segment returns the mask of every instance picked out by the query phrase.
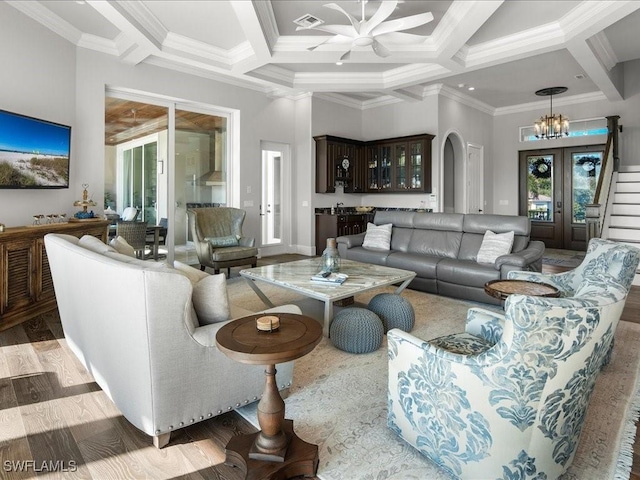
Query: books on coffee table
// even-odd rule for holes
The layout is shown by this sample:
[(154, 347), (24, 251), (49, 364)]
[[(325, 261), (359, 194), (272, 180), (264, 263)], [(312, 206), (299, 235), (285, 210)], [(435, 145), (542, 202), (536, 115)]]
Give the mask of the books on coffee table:
[(328, 275), (322, 272), (319, 272), (311, 277), (311, 281), (319, 283), (329, 284), (340, 285), (345, 282), (349, 275), (342, 273), (331, 273)]

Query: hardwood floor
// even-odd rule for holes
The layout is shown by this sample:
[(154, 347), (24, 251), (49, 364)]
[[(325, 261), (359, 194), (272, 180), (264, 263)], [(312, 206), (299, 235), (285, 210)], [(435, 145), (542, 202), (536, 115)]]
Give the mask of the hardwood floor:
[[(243, 478), (238, 470), (224, 465), (224, 446), (233, 435), (255, 431), (254, 427), (233, 411), (174, 432), (168, 447), (158, 451), (151, 443), (151, 438), (141, 433), (124, 419), (66, 346), (61, 326), (55, 314), (46, 314), (0, 333), (0, 479), (31, 479), (48, 471), (46, 478), (76, 479), (122, 479), (137, 478), (160, 479), (224, 479), (233, 480)], [(632, 287), (621, 319), (640, 323), (640, 287)], [(636, 436), (632, 480), (640, 480), (640, 443)], [(299, 256), (280, 256), (259, 260), (261, 265), (304, 258)], [(562, 271), (561, 267), (545, 265), (545, 271)], [(237, 276), (237, 269), (232, 269), (232, 276)]]

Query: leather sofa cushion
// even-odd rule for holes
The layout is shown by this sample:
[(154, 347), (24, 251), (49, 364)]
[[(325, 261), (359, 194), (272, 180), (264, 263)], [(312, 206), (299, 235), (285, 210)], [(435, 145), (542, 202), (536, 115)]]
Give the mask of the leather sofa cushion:
[(394, 227), (409, 228), (413, 228), (413, 224), (414, 212), (404, 211), (376, 211), (373, 224), (374, 223), (377, 225), (392, 223)]
[(432, 279), (436, 279), (436, 265), (442, 258), (438, 256), (433, 256), (416, 253), (392, 252), (387, 258), (386, 266), (396, 268), (412, 271), (416, 273), (418, 277)]
[(464, 214), (451, 214), (439, 213), (437, 216), (430, 213), (415, 213), (413, 224), (415, 229), (436, 230), (459, 232), (463, 232), (463, 224)]
[(363, 247), (355, 247), (348, 250), (347, 259), (357, 261), (365, 263), (370, 263), (378, 265), (386, 265), (387, 258), (391, 251), (367, 249)]
[(474, 261), (444, 258), (437, 265), (437, 280), (455, 284), (483, 288), (486, 282), (500, 278), (500, 271), (487, 264), (479, 264)]
[(442, 257), (457, 258), (463, 234), (459, 232), (414, 229), (409, 246), (408, 252)]
[(409, 247), (412, 236), (414, 230), (407, 228), (399, 228), (395, 227), (392, 229), (391, 244), (390, 249), (394, 251), (407, 252), (409, 249)]
[(521, 235), (529, 237), (530, 233), (530, 220), (524, 216), (500, 215), (464, 214), (463, 231), (466, 233), (474, 233), (483, 235), (487, 230), (491, 230), (496, 233), (502, 233), (510, 231), (514, 231), (516, 236)]

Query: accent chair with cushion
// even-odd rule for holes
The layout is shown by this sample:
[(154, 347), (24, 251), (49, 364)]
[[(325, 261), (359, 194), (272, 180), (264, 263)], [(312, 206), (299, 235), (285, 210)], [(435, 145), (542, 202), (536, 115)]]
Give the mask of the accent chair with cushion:
[[(176, 261), (173, 267), (165, 263), (141, 260), (118, 252), (95, 237), (87, 235), (79, 239), (73, 236), (60, 234), (47, 234), (44, 240), (66, 343), (126, 419), (143, 432), (153, 437), (154, 446), (160, 448), (168, 443), (171, 432), (256, 401), (261, 397), (265, 384), (264, 367), (247, 365), (232, 360), (218, 349), (215, 339), (217, 331), (230, 320), (254, 313), (228, 303), (225, 275), (211, 275)], [(292, 381), (293, 362), (278, 364), (276, 381), (280, 390), (290, 387)], [(266, 311), (300, 313), (300, 309), (293, 305), (286, 305)]]
[(136, 221), (139, 213), (138, 209), (134, 207), (126, 207), (120, 216), (120, 219), (124, 221)]
[(574, 269), (565, 272), (552, 274), (536, 272), (515, 271), (509, 272), (508, 279), (526, 280), (536, 282), (546, 283), (554, 286), (560, 290), (562, 296), (572, 296), (585, 277), (594, 273), (609, 273), (628, 289), (632, 285), (637, 266), (637, 259), (640, 249), (621, 243), (599, 238), (592, 238), (589, 243), (585, 257), (579, 266)]
[(138, 258), (144, 258), (144, 254), (146, 245), (146, 240), (147, 222), (127, 221), (119, 220), (116, 224), (116, 237), (121, 236), (130, 245), (132, 246)]
[(251, 237), (243, 237), (242, 228), (246, 213), (244, 210), (230, 207), (214, 207), (212, 208), (195, 208), (187, 210), (189, 226), (201, 268), (204, 272), (206, 266), (213, 268), (215, 273), (219, 273), (221, 268), (227, 268), (227, 275), (230, 275), (230, 267), (234, 266), (249, 265), (256, 268), (258, 251), (255, 247), (255, 239)]
[[(473, 308), (468, 311), (466, 332), (425, 341), (398, 329), (388, 331), (389, 366), (388, 425), (393, 431), (455, 478), (471, 479), (488, 478), (525, 478), (558, 478), (572, 463), (595, 382), (607, 353), (623, 309), (628, 290), (608, 274), (593, 274), (583, 279), (574, 296), (569, 298), (552, 298), (512, 295), (506, 299), (504, 314)], [(484, 324), (478, 329), (478, 309)]]

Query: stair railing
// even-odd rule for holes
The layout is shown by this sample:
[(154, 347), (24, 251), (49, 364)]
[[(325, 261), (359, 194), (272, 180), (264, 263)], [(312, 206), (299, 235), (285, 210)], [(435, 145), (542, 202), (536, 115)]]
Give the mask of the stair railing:
[(608, 136), (602, 166), (595, 192), (593, 202), (586, 205), (586, 224), (587, 244), (591, 238), (600, 238), (603, 230), (604, 223), (607, 213), (607, 207), (613, 183), (614, 175), (619, 169), (620, 160), (618, 154), (618, 137), (619, 129), (618, 122), (619, 116), (607, 116)]

